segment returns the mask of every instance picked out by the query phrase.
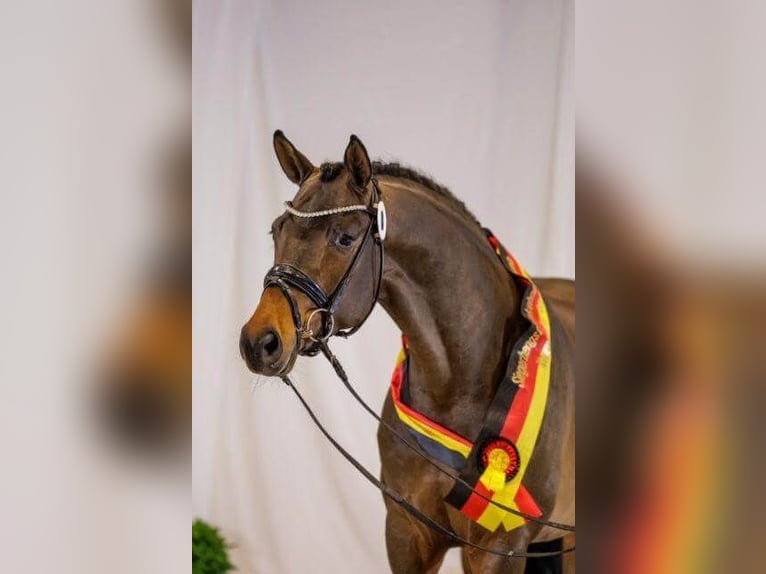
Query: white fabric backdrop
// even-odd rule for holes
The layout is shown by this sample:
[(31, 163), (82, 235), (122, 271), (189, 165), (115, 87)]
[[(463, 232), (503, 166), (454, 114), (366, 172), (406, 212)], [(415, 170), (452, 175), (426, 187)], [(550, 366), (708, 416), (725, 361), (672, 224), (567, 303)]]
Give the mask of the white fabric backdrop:
[[(265, 573), (388, 572), (384, 542), (384, 509), (381, 497), (326, 445), (288, 390), (275, 380), (259, 380), (247, 371), (238, 354), (238, 331), (257, 305), (263, 274), (273, 261), (268, 226), (295, 191), (281, 172), (271, 150), (271, 133), (280, 127), (312, 161), (339, 160), (351, 132), (360, 136), (373, 157), (400, 160), (426, 171), (451, 188), (533, 273), (574, 277), (574, 172), (573, 1), (405, 2), (198, 1), (194, 4), (194, 119), (194, 419), (193, 502), (195, 514), (217, 524), (235, 545), (234, 556), (240, 571)], [(302, 359), (294, 376), (317, 411), (346, 446), (374, 471), (379, 469), (374, 424), (345, 396), (324, 361)], [(382, 404), (398, 347), (398, 332), (379, 308), (364, 329), (350, 341), (335, 346), (360, 391), (376, 405)], [(459, 571), (455, 556), (449, 557), (442, 572)]]

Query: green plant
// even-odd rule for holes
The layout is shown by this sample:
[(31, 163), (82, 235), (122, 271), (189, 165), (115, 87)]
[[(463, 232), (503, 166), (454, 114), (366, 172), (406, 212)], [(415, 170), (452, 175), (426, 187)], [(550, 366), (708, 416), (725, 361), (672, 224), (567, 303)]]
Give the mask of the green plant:
[(192, 524), (192, 534), (193, 574), (225, 574), (235, 569), (229, 560), (228, 549), (231, 547), (216, 528), (197, 518)]

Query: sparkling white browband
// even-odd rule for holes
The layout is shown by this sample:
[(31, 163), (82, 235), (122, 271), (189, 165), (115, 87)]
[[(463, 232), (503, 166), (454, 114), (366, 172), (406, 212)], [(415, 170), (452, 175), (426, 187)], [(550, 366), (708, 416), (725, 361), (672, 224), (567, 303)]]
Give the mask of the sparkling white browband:
[(291, 202), (285, 202), (284, 204), (287, 211), (296, 217), (305, 218), (312, 218), (326, 216), (355, 211), (367, 211), (369, 207), (360, 204), (334, 208), (330, 209), (312, 212), (305, 212), (295, 209), (291, 204)]

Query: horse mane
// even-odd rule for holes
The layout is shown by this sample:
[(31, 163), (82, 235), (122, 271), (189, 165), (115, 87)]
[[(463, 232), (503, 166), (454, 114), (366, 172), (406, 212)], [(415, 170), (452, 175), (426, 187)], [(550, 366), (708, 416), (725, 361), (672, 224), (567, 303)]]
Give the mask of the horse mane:
[[(418, 184), (430, 191), (434, 195), (443, 200), (459, 214), (463, 216), (469, 221), (481, 227), (480, 223), (473, 213), (468, 209), (463, 201), (458, 198), (446, 187), (436, 182), (432, 178), (413, 168), (394, 162), (372, 161), (373, 174), (395, 177), (409, 180)], [(320, 181), (329, 182), (335, 180), (345, 167), (342, 163), (334, 162), (325, 162), (320, 165)]]

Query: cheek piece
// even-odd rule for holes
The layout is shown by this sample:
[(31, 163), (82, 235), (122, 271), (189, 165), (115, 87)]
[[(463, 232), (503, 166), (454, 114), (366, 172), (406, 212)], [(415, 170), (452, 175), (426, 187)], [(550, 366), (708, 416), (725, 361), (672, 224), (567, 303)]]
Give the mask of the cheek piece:
[[(267, 273), (264, 280), (264, 288), (275, 287), (280, 289), (288, 301), (296, 331), (300, 354), (312, 356), (319, 352), (319, 346), (310, 346), (305, 350), (301, 342), (306, 339), (315, 342), (326, 342), (331, 336), (348, 337), (356, 332), (364, 323), (371, 313), (379, 297), (384, 263), (384, 242), (387, 230), (387, 216), (376, 178), (371, 178), (373, 191), (369, 205), (358, 204), (312, 212), (305, 212), (295, 209), (290, 201), (284, 204), (288, 213), (300, 218), (310, 218), (327, 217), (354, 211), (361, 211), (367, 214), (370, 218), (364, 237), (345, 272), (333, 291), (328, 294), (317, 281), (297, 267), (287, 264), (275, 264)], [(378, 250), (378, 270), (374, 280), (375, 286), (367, 312), (357, 324), (345, 330), (336, 329), (335, 314), (351, 279), (361, 260), (361, 255), (371, 238)], [(301, 317), (299, 308), (293, 290), (303, 293), (316, 307), (309, 314), (304, 324)], [(313, 319), (316, 315), (320, 315), (320, 326), (316, 333), (312, 328)]]

